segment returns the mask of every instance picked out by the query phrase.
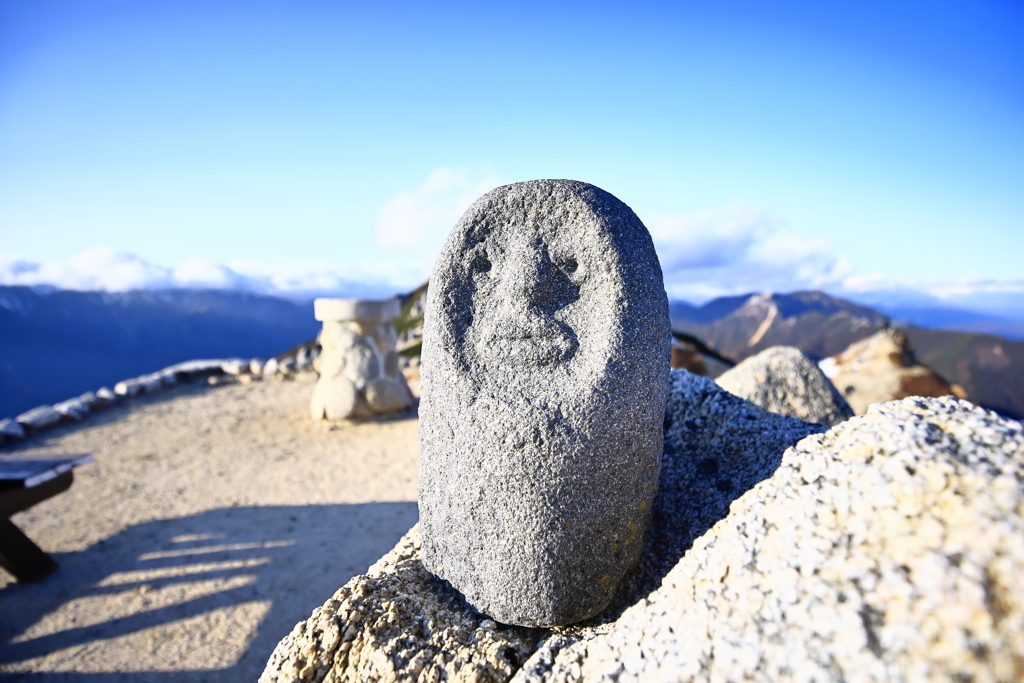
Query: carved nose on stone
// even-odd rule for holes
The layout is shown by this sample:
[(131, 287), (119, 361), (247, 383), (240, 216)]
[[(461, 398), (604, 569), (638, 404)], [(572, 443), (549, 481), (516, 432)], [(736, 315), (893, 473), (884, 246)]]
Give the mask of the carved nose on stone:
[(510, 266), (505, 276), (506, 294), (510, 303), (519, 308), (532, 308), (542, 304), (550, 295), (556, 274), (548, 256), (543, 250), (531, 245), (521, 245), (509, 262)]

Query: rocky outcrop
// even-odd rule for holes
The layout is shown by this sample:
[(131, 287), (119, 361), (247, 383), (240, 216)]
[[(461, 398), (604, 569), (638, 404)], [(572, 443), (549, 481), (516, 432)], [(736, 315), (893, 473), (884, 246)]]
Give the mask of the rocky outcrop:
[(518, 680), (572, 681), (697, 680), (1020, 681), (1024, 675), (1024, 434), (1020, 425), (953, 398), (914, 398), (877, 406), (823, 435), (811, 436), (786, 453), (779, 471), (734, 502), (728, 516), (700, 538), (654, 593), (631, 607), (605, 631), (584, 634), (531, 673), (529, 662)]
[(735, 395), (748, 400), (772, 412), (796, 417), (807, 422), (828, 425), (835, 425), (853, 416), (853, 411), (819, 367), (795, 347), (778, 346), (769, 348), (746, 360), (717, 378), (716, 382), (724, 389)]
[(888, 318), (877, 311), (815, 290), (785, 294), (768, 292), (715, 299), (698, 308), (677, 308), (673, 320), (673, 329), (695, 334), (717, 350), (731, 358), (742, 360), (772, 346), (796, 346), (814, 358), (830, 356), (889, 323)]
[(820, 367), (842, 394), (856, 414), (864, 414), (870, 404), (914, 396), (935, 397), (951, 395), (967, 398), (961, 387), (951, 384), (928, 368), (918, 362), (906, 333), (898, 328), (885, 328), (867, 338), (852, 344), (842, 352), (821, 361)]
[[(366, 577), (357, 577), (278, 646), (261, 681), (441, 680), (446, 676), (478, 681), (709, 680), (1018, 681), (1024, 672), (1024, 427), (954, 398), (913, 398), (876, 406), (824, 433), (823, 428), (771, 413), (727, 393), (708, 380), (683, 372), (672, 372), (661, 484), (642, 559), (611, 605), (598, 619), (567, 629), (530, 631), (493, 627), (421, 568), (412, 533)], [(495, 655), (506, 642), (512, 644), (515, 661)], [(441, 626), (418, 631), (417, 613)], [(378, 638), (382, 619), (395, 637)], [(461, 647), (451, 643), (456, 622), (459, 628)]]
[(268, 683), (299, 681), (324, 681), (332, 683), (374, 681), (412, 681), (493, 682), (509, 680), (534, 649), (541, 632), (534, 629), (501, 626), (471, 609), (454, 591), (422, 566), (419, 530), (415, 526), (394, 548), (363, 575), (352, 579), (306, 621), (300, 623), (276, 647), (259, 682)]
[[(654, 590), (694, 540), (727, 514), (731, 502), (757, 482), (771, 475), (781, 461), (783, 451), (805, 436), (822, 431), (822, 427), (768, 412), (722, 390), (709, 380), (684, 371), (672, 371), (669, 391), (664, 451), (658, 494), (654, 501), (650, 528), (638, 565), (619, 588), (611, 606), (590, 625), (568, 630), (574, 634), (598, 632), (630, 605)], [(437, 648), (434, 631), (419, 633), (410, 622), (396, 624), (396, 641), (404, 637), (402, 648), (363, 633), (376, 622), (350, 618), (349, 614), (375, 612), (376, 592), (360, 598), (353, 587), (364, 584), (367, 577), (355, 577), (336, 595), (350, 596), (344, 614), (330, 601), (321, 609), (340, 617), (339, 627), (349, 641), (362, 640), (369, 649), (359, 657), (378, 661), (376, 679), (346, 657), (328, 654), (319, 643), (321, 611), (299, 626), (279, 644), (265, 671), (262, 682), (370, 680), (422, 681), (437, 680), (430, 672), (459, 657), (466, 662), (467, 653)], [(447, 586), (423, 568), (412, 534), (370, 571), (370, 578), (387, 581), (438, 624), (478, 624), (486, 618), (464, 603), (450, 598)], [(459, 680), (507, 681), (532, 651), (537, 638), (546, 634), (546, 648), (532, 660), (534, 669), (553, 654), (558, 638), (551, 631), (497, 629), (502, 638), (514, 638), (516, 666), (510, 668), (497, 661), (482, 674)], [(436, 612), (435, 604), (444, 605), (446, 612)], [(306, 668), (315, 655), (317, 664)], [(408, 667), (416, 659), (416, 669)]]

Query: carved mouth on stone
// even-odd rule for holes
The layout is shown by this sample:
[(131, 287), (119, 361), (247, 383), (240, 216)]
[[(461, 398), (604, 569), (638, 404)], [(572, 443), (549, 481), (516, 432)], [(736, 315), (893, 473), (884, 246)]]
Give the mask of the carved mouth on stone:
[(508, 322), (497, 325), (496, 328), (482, 335), (477, 345), (477, 350), (479, 354), (493, 363), (517, 366), (542, 366), (567, 360), (574, 354), (578, 346), (576, 336), (568, 326), (556, 320), (547, 320), (526, 326)]

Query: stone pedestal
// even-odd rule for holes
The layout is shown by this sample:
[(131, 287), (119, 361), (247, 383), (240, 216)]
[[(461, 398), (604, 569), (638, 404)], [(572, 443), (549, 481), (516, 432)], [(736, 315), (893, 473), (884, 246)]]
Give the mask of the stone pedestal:
[(414, 398), (400, 370), (396, 345), (397, 337), (391, 321), (401, 312), (398, 300), (316, 299), (314, 303), (314, 316), (324, 324), (319, 339), (323, 351), (319, 359), (320, 377), (314, 390), (311, 405), (311, 414), (314, 420), (358, 418), (408, 409), (414, 404)]

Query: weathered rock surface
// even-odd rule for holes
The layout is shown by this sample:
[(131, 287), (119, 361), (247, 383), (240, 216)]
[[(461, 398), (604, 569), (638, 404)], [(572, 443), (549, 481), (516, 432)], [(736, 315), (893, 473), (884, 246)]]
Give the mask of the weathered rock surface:
[(74, 421), (79, 421), (91, 412), (89, 405), (80, 398), (73, 398), (53, 405), (53, 407), (64, 419)]
[(897, 328), (884, 328), (868, 338), (855, 342), (838, 354), (820, 361), (821, 368), (845, 398), (856, 414), (864, 414), (870, 404), (914, 396), (935, 397), (951, 395), (967, 398), (962, 388), (951, 384), (927, 367), (918, 362), (906, 333)]
[(91, 411), (99, 410), (109, 405), (110, 401), (99, 396), (97, 392), (88, 391), (84, 393), (77, 398), (86, 404)]
[(654, 592), (628, 609), (614, 624), (572, 642), (564, 636), (550, 639), (562, 648), (542, 647), (516, 680), (573, 681), (839, 681), (1018, 681), (1024, 678), (1024, 436), (1021, 425), (953, 398), (911, 398), (876, 406), (824, 434), (808, 437), (786, 453), (779, 469), (732, 504), (729, 515), (700, 538)]
[[(322, 352), (316, 363), (320, 376), (311, 401), (311, 414), (314, 420), (360, 418), (408, 409), (414, 404), (414, 398), (400, 370), (396, 345), (397, 337), (391, 320), (399, 311), (398, 300), (375, 301), (352, 299), (316, 299), (315, 316), (324, 323), (319, 339)], [(303, 356), (299, 365), (313, 365), (302, 348), (299, 354)]]
[(539, 180), (500, 187), (477, 200), (454, 227), (436, 262), (430, 282), (423, 335), (420, 421), (421, 469), (419, 496), (424, 565), (462, 592), (470, 604), (503, 623), (538, 626), (574, 623), (602, 611), (640, 552), (658, 479), (670, 342), (668, 307), (660, 267), (648, 230), (624, 203), (593, 185), (567, 180)]
[(137, 378), (133, 378), (129, 379), (123, 380), (115, 384), (114, 389), (114, 393), (118, 396), (135, 396), (142, 393), (142, 386)]
[(835, 425), (853, 416), (851, 408), (818, 366), (795, 347), (777, 346), (765, 350), (747, 359), (718, 377), (716, 381), (721, 387), (733, 394), (746, 399), (772, 412), (796, 417), (807, 422), (828, 425)]
[(223, 361), (220, 366), (221, 370), (226, 374), (233, 376), (237, 376), (249, 372), (250, 360), (236, 358)]
[[(349, 582), (345, 612), (328, 604), (329, 612), (338, 616), (341, 632), (351, 631), (350, 639), (363, 642), (360, 661), (377, 661), (376, 679), (349, 659), (323, 650), (319, 611), (282, 641), (267, 667), (264, 682), (368, 680), (432, 681), (434, 667), (442, 668), (459, 657), (468, 662), (473, 648), (442, 657), (431, 632), (418, 632), (411, 620), (418, 610), (438, 624), (486, 624), (486, 643), (514, 642), (515, 665), (507, 666), (493, 654), (501, 649), (489, 643), (489, 665), (478, 674), (466, 669), (461, 680), (507, 681), (533, 649), (539, 634), (548, 633), (543, 646), (520, 676), (533, 672), (534, 680), (542, 680), (561, 648), (607, 630), (624, 609), (653, 592), (695, 539), (728, 513), (730, 502), (778, 468), (784, 450), (807, 435), (821, 432), (825, 428), (768, 412), (719, 388), (713, 381), (682, 371), (672, 371), (667, 404), (663, 463), (651, 523), (639, 563), (620, 586), (610, 606), (599, 617), (581, 626), (550, 632), (494, 626), (466, 603), (454, 597), (448, 586), (423, 568), (414, 530), (369, 573), (374, 576), (386, 576), (402, 595), (411, 596), (410, 611), (393, 622), (394, 641), (360, 633), (376, 622), (351, 615), (376, 612), (377, 592), (357, 593), (350, 587), (363, 584), (360, 576)], [(461, 626), (471, 633), (474, 627)], [(406, 666), (416, 659), (416, 667)]]
[(19, 415), (15, 419), (27, 430), (32, 431), (36, 431), (48, 428), (60, 422), (62, 415), (51, 406), (45, 405), (37, 407)]
[(22, 439), (26, 436), (25, 429), (20, 423), (13, 419), (9, 418), (0, 419), (0, 440), (5, 441), (14, 441)]
[(259, 683), (280, 683), (302, 681), (354, 682), (375, 681), (415, 681), (488, 682), (507, 681), (533, 650), (540, 634), (537, 630), (501, 626), (469, 607), (452, 589), (422, 567), (418, 527), (414, 527), (395, 548), (369, 569), (368, 574), (354, 577), (306, 621), (300, 623), (276, 646)]
[(711, 349), (695, 336), (674, 331), (671, 353), (671, 368), (676, 369), (684, 369), (695, 374), (715, 379), (736, 365), (734, 361), (727, 359)]

